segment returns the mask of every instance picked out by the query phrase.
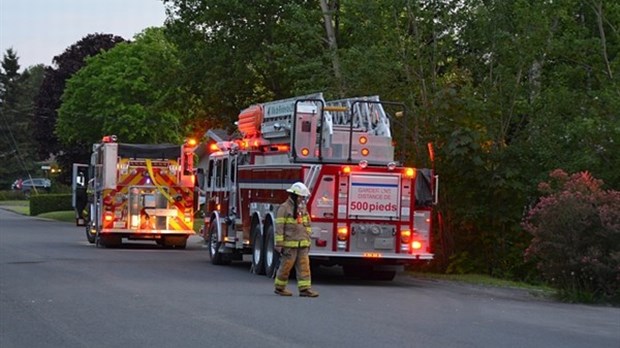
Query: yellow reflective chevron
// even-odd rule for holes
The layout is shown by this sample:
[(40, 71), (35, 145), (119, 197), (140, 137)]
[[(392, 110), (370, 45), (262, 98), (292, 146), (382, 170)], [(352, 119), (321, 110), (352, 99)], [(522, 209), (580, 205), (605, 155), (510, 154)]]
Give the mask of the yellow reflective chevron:
[(165, 197), (166, 197), (169, 202), (174, 203), (174, 199), (162, 188), (162, 186), (157, 183), (152, 167), (152, 164), (150, 159), (146, 159), (146, 163), (148, 172), (151, 179), (153, 183), (161, 194)]

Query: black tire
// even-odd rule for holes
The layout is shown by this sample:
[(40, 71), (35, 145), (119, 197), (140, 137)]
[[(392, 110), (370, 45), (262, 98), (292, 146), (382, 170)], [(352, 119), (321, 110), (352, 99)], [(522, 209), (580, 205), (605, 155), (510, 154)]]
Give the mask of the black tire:
[(254, 273), (260, 275), (265, 275), (265, 261), (264, 240), (262, 232), (261, 234), (260, 224), (253, 225), (253, 234), (252, 257), (252, 268)]
[(209, 251), (209, 255), (212, 265), (225, 265), (230, 264), (231, 260), (223, 255), (220, 251), (221, 242), (217, 242), (217, 229), (216, 222), (212, 221), (209, 228), (209, 236), (207, 242)]
[(85, 229), (86, 236), (88, 241), (90, 244), (94, 244), (96, 240), (96, 232), (94, 229), (94, 227), (91, 222), (87, 222)]
[(265, 230), (264, 251), (265, 275), (270, 278), (274, 278), (275, 277), (280, 260), (280, 255), (275, 250), (275, 231), (274, 227), (272, 223), (268, 223)]

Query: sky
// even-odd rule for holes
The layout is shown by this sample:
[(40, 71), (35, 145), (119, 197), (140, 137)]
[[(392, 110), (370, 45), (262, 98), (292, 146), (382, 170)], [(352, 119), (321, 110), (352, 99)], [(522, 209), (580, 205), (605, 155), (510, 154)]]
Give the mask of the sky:
[(163, 26), (165, 19), (165, 9), (162, 0), (0, 0), (0, 60), (8, 48), (12, 48), (17, 54), (21, 70), (29, 66), (40, 64), (51, 65), (53, 57), (61, 54), (70, 46), (89, 34), (100, 33), (117, 35), (127, 39), (131, 39), (145, 28), (155, 26)]

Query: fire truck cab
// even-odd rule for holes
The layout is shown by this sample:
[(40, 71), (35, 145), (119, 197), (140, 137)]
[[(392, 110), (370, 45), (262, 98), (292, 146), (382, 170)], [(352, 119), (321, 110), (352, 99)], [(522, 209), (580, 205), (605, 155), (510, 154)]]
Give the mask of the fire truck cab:
[(89, 242), (104, 246), (119, 246), (123, 238), (131, 240), (153, 240), (165, 247), (185, 248), (188, 237), (194, 233), (193, 226), (195, 206), (195, 176), (193, 170), (194, 143), (188, 142), (184, 145), (162, 144), (134, 144), (116, 143), (116, 136), (105, 136), (101, 143), (93, 144), (90, 165), (74, 164), (74, 206), (76, 210), (76, 224), (86, 226), (86, 235)]
[(310, 189), (311, 195), (306, 203), (312, 222), (310, 257), (314, 265), (342, 265), (346, 274), (390, 281), (404, 265), (433, 258), (431, 243), (431, 214), (437, 195), (437, 178), (431, 169), (406, 167), (394, 159), (394, 148), (390, 125), (390, 117), (383, 106), (399, 107), (403, 104), (381, 102), (377, 96), (325, 101), (321, 92), (316, 94), (254, 105), (240, 113), (237, 125), (241, 137), (224, 136), (215, 131), (207, 132), (209, 155), (200, 184), (206, 194), (205, 223), (201, 232), (208, 246), (211, 263), (227, 264), (234, 260), (241, 260), (244, 254), (252, 254), (252, 272), (272, 277), (276, 271), (279, 256), (275, 251), (275, 217), (278, 207), (289, 197), (286, 191), (294, 182), (301, 181)]

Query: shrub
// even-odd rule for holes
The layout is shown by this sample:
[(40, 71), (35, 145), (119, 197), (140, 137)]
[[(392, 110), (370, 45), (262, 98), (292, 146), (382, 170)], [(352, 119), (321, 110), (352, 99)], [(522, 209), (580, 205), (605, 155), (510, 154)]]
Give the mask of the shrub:
[(30, 216), (36, 216), (43, 213), (54, 211), (63, 211), (72, 210), (71, 201), (71, 194), (43, 194), (41, 195), (31, 196), (30, 201)]
[(25, 200), (25, 196), (24, 195), (20, 190), (2, 190), (4, 191), (0, 191), (0, 201), (15, 200)]
[(537, 204), (528, 213), (522, 224), (525, 230), (534, 236), (525, 253), (525, 258), (535, 262), (543, 277), (566, 299), (582, 301), (595, 301), (604, 300), (614, 302), (620, 301), (620, 192), (602, 189), (603, 182), (595, 179), (587, 172), (576, 173), (570, 176), (562, 170), (555, 170), (550, 175), (550, 180), (539, 185), (542, 196)]

